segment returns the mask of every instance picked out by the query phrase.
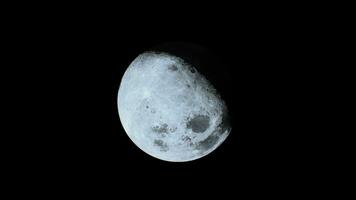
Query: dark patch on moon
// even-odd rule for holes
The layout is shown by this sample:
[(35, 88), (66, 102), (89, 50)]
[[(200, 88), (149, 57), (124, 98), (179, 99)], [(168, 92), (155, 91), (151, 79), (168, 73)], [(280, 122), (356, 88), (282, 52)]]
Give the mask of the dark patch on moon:
[(190, 69), (191, 73), (195, 73), (196, 72), (194, 68), (192, 68)]
[(165, 143), (161, 140), (154, 140), (154, 145), (159, 147), (160, 149), (160, 151), (164, 151), (165, 152), (169, 150), (169, 149), (166, 143)]
[(146, 106), (146, 109), (150, 108), (148, 107), (150, 106)]
[(152, 131), (154, 132), (161, 133), (167, 133), (168, 131), (168, 125), (164, 123), (165, 124), (160, 124), (162, 125), (152, 127)]
[(201, 141), (200, 142), (196, 144), (196, 149), (201, 150), (208, 150), (212, 147), (218, 142), (219, 138), (220, 137), (214, 134), (210, 134), (212, 135), (208, 136), (205, 140)]
[(222, 120), (220, 124), (219, 123), (218, 128), (221, 130), (217, 133), (221, 135), (224, 134), (227, 130), (231, 129), (231, 126), (227, 111), (225, 109), (223, 112)]
[(198, 115), (196, 116), (187, 122), (187, 128), (192, 129), (192, 131), (197, 133), (201, 133), (208, 129), (209, 125), (210, 118), (208, 116), (204, 115)]
[(173, 64), (169, 66), (168, 69), (172, 71), (177, 71), (178, 69), (176, 65)]
[(191, 87), (188, 83), (187, 86), (189, 89)]

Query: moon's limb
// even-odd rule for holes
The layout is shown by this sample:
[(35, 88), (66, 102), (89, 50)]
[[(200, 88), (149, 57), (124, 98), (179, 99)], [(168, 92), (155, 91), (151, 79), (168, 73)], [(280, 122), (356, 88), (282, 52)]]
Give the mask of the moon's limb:
[(130, 64), (123, 77), (120, 86), (118, 96), (118, 106), (120, 119), (125, 130), (130, 139), (142, 150), (152, 156), (167, 161), (180, 162), (198, 159), (208, 154), (217, 148), (226, 138), (230, 132), (231, 128), (227, 121), (227, 110), (226, 105), (212, 85), (192, 66), (177, 57), (163, 53), (148, 52), (140, 55)]

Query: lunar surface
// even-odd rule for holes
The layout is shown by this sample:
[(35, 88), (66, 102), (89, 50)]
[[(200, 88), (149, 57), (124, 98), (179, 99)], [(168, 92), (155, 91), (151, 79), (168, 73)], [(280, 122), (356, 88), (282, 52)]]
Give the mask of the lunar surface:
[(130, 65), (125, 72), (121, 82), (118, 94), (118, 109), (121, 122), (127, 134), (134, 144), (149, 155), (162, 160), (174, 162), (181, 162), (194, 160), (202, 157), (214, 151), (227, 137), (231, 131), (231, 127), (228, 121), (228, 111), (226, 105), (212, 84), (198, 71), (196, 67), (191, 65), (180, 58), (167, 53), (157, 52), (145, 52), (137, 57)]

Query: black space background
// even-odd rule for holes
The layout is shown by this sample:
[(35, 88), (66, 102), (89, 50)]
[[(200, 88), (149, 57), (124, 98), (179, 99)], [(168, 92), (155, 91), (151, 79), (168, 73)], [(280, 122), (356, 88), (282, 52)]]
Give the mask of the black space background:
[[(186, 192), (197, 189), (211, 190), (215, 192), (229, 190), (257, 191), (294, 190), (312, 183), (314, 179), (310, 175), (315, 170), (309, 163), (315, 158), (306, 151), (310, 130), (305, 128), (311, 121), (301, 117), (307, 97), (299, 95), (312, 71), (310, 67), (313, 63), (307, 62), (312, 55), (314, 46), (310, 41), (318, 37), (311, 29), (317, 24), (312, 22), (305, 23), (285, 13), (274, 14), (263, 12), (243, 12), (244, 9), (198, 13), (186, 11), (174, 12), (169, 10), (146, 12), (134, 16), (125, 12), (101, 9), (81, 10), (57, 11), (55, 15), (49, 10), (32, 19), (24, 19), (24, 31), (29, 33), (23, 41), (30, 41), (26, 47), (36, 55), (32, 58), (38, 77), (34, 81), (36, 85), (27, 87), (35, 88), (41, 100), (34, 100), (38, 106), (33, 111), (39, 118), (40, 129), (46, 136), (36, 138), (40, 146), (31, 164), (44, 179), (44, 183), (69, 186), (74, 190), (83, 187), (110, 186), (118, 190), (120, 184), (140, 188), (156, 188), (165, 187)], [(131, 142), (122, 128), (117, 111), (117, 94), (121, 78), (127, 67), (139, 54), (156, 45), (173, 41), (189, 42), (203, 46), (213, 52), (226, 62), (231, 79), (226, 79), (226, 87), (222, 92), (229, 95), (227, 100), (232, 120), (232, 132), (222, 145), (209, 155), (191, 162), (174, 163), (158, 160), (144, 153)]]

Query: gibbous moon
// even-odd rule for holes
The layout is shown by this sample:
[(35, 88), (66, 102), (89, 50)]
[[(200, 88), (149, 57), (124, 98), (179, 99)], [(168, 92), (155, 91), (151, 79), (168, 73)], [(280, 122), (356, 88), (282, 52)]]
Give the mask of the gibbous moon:
[(196, 66), (193, 66), (181, 58), (171, 54), (160, 52), (149, 51), (138, 56), (128, 67), (121, 81), (118, 93), (118, 109), (121, 122), (126, 133), (136, 146), (146, 153), (156, 158), (167, 161), (176, 162), (182, 162), (198, 159), (214, 151), (227, 137), (231, 131), (231, 127), (228, 121), (228, 110), (224, 101), (211, 83), (198, 71)]

